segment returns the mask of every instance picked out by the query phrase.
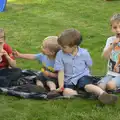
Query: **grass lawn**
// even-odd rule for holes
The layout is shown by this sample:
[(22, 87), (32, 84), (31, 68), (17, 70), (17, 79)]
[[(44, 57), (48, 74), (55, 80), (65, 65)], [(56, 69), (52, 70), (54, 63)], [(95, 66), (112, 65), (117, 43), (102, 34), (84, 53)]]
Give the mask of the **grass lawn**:
[[(102, 57), (101, 59), (101, 54), (107, 38), (112, 35), (110, 28), (109, 19), (114, 13), (120, 12), (120, 6), (119, 8), (120, 0), (115, 0), (107, 2), (103, 0), (8, 0), (6, 11), (0, 14), (0, 27), (5, 29), (6, 33), (6, 40), (13, 48), (21, 52), (28, 53), (39, 53), (42, 40), (46, 37), (50, 35), (57, 35), (65, 29), (70, 28), (75, 28), (81, 31), (84, 41), (81, 46), (88, 49), (93, 59), (94, 64), (92, 68), (92, 73), (95, 75), (104, 75), (106, 71), (106, 67), (107, 63)], [(72, 100), (52, 100), (48, 101), (30, 100), (21, 99), (14, 97), (0, 95), (0, 120), (99, 120), (119, 120), (120, 118), (119, 109), (120, 111), (120, 104), (119, 106), (120, 101), (114, 106), (106, 106), (100, 107), (98, 101), (80, 99)], [(18, 67), (32, 69), (37, 69), (39, 70), (41, 66), (35, 61), (30, 61), (17, 59)]]

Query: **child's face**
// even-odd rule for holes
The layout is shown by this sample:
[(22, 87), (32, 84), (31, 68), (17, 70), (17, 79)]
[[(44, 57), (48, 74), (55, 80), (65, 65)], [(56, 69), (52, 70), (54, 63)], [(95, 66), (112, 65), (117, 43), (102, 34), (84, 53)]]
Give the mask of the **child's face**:
[(0, 45), (3, 45), (4, 43), (4, 36), (2, 37), (0, 37)]
[(73, 54), (73, 53), (76, 49), (77, 46), (69, 47), (71, 46), (61, 46), (62, 51), (67, 54)]
[(120, 38), (120, 21), (114, 21), (112, 24), (112, 32), (115, 33), (117, 38)]
[(49, 43), (46, 42), (48, 41), (44, 41), (42, 47), (41, 46), (43, 54), (47, 55), (48, 57), (53, 56), (56, 54), (50, 50), (49, 47)]

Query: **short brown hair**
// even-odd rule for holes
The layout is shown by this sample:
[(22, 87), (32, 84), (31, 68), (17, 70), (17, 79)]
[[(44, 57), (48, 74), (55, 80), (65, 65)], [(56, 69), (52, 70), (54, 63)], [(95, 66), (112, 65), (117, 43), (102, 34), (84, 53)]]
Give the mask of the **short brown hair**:
[(5, 38), (5, 33), (3, 29), (1, 27), (0, 29), (0, 38)]
[(112, 23), (116, 21), (116, 22), (120, 22), (120, 13), (116, 14), (115, 14), (111, 17), (110, 22), (112, 26)]
[(66, 45), (71, 47), (75, 45), (79, 46), (82, 41), (82, 37), (79, 31), (75, 29), (71, 28), (73, 29), (68, 29), (62, 32), (58, 38), (58, 44), (62, 45), (60, 46), (65, 46)]
[(57, 39), (59, 38), (56, 36), (49, 36), (45, 38), (44, 41), (47, 41), (48, 45), (48, 47), (51, 51), (55, 52), (55, 54), (61, 49), (60, 44), (59, 46)]

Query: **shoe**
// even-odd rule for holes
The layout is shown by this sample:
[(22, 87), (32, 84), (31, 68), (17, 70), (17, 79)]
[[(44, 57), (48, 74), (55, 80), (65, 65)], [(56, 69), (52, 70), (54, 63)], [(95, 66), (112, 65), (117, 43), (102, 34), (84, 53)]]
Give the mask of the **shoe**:
[(116, 95), (106, 93), (105, 91), (104, 93), (99, 96), (98, 99), (98, 101), (99, 99), (101, 103), (106, 104), (113, 104), (117, 102), (118, 98)]
[(53, 90), (47, 93), (47, 98), (49, 99), (53, 99), (57, 97), (61, 96), (61, 94), (55, 90)]

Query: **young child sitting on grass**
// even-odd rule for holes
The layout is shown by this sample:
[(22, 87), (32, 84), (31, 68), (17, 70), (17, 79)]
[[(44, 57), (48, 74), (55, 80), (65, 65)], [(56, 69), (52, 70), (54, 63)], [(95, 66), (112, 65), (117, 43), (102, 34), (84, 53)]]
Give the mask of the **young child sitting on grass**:
[(112, 31), (115, 35), (108, 38), (104, 49), (103, 52), (104, 59), (105, 57), (108, 61), (108, 71), (106, 76), (99, 82), (99, 86), (103, 89), (106, 90), (104, 89), (109, 90), (117, 90), (115, 89), (120, 88), (120, 65), (119, 67), (120, 63), (119, 65), (120, 61), (119, 63), (120, 59), (119, 61), (120, 57), (119, 58), (120, 50), (120, 14), (114, 14), (111, 18), (110, 20), (111, 28)]
[[(111, 91), (115, 90), (119, 88), (120, 88), (120, 14), (115, 14), (111, 17), (110, 21), (111, 29), (112, 31), (115, 35), (108, 38), (102, 54), (108, 61), (108, 71), (106, 76), (101, 79), (98, 83), (98, 86), (103, 89), (103, 90), (97, 88), (97, 89), (92, 85), (90, 85), (86, 86), (86, 90), (89, 92), (91, 92), (95, 93), (96, 90), (96, 94), (99, 95), (104, 92), (102, 91), (104, 90)], [(105, 98), (107, 102), (107, 98), (104, 97), (104, 100)]]
[[(93, 90), (92, 92), (98, 95), (98, 91), (100, 91), (98, 98), (102, 103), (108, 104), (113, 103), (116, 101), (117, 97), (113, 95), (111, 95), (107, 93), (97, 86), (91, 84), (94, 84), (93, 81), (90, 76), (90, 69), (89, 69), (92, 65), (92, 60), (88, 51), (85, 49), (79, 47), (82, 41), (82, 38), (80, 32), (74, 29), (69, 29), (64, 31), (63, 31), (58, 38), (58, 43), (61, 47), (62, 50), (59, 51), (56, 56), (55, 64), (54, 68), (57, 72), (58, 70), (58, 80), (59, 88), (57, 89), (59, 92), (63, 91), (63, 95), (68, 96), (76, 95), (78, 94), (76, 90), (76, 88), (83, 89), (81, 90), (86, 90), (87, 92), (91, 92), (89, 88), (90, 88)], [(91, 85), (91, 87), (86, 87), (87, 85)]]
[(39, 80), (36, 81), (36, 84), (39, 86), (44, 87), (44, 85), (47, 85), (49, 87), (50, 91), (52, 91), (56, 90), (57, 78), (57, 74), (54, 70), (54, 66), (56, 53), (60, 50), (60, 47), (57, 42), (58, 37), (56, 36), (50, 36), (46, 38), (45, 38), (43, 42), (41, 47), (42, 49), (42, 53), (36, 54), (24, 54), (20, 53), (17, 51), (14, 52), (15, 57), (20, 58), (22, 58), (32, 60), (38, 60), (41, 64), (42, 62), (42, 67), (41, 72), (39, 76)]
[(6, 43), (5, 38), (5, 33), (3, 29), (1, 27), (0, 29), (0, 87), (7, 87), (12, 86), (12, 83), (16, 81), (18, 81), (16, 80), (20, 77), (21, 73), (21, 70), (18, 68), (16, 68), (16, 62), (13, 56), (12, 52), (12, 48)]

